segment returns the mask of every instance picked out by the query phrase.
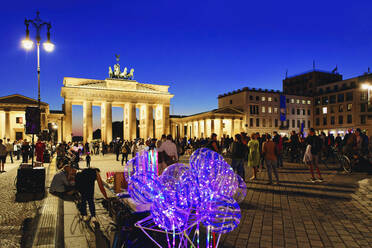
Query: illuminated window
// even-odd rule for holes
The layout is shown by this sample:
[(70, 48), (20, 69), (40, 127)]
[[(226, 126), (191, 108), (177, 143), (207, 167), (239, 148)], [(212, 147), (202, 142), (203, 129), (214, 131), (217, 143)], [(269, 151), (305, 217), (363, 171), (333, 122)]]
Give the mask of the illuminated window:
[(294, 103), (294, 99), (289, 100), (292, 102), (290, 103)]
[(278, 112), (278, 108), (276, 107), (274, 107), (274, 113), (277, 114)]
[(309, 104), (311, 104), (311, 100), (307, 100), (307, 104), (311, 105)]
[(323, 107), (322, 109), (322, 113), (325, 114), (327, 114), (327, 107)]
[(262, 101), (264, 101), (266, 100), (265, 96), (262, 96), (261, 100), (262, 98)]
[(268, 113), (272, 113), (272, 107), (268, 107)]
[(16, 123), (19, 124), (23, 124), (23, 117), (16, 117)]
[(348, 104), (347, 105), (347, 111), (351, 111), (352, 109), (352, 104), (350, 103)]
[(298, 99), (296, 99), (296, 103), (299, 104), (300, 102), (300, 100)]
[(262, 113), (265, 113), (266, 111), (265, 106), (262, 106)]
[(306, 100), (302, 100), (302, 104), (306, 104)]
[(271, 102), (272, 101), (272, 97), (268, 97), (268, 101)]

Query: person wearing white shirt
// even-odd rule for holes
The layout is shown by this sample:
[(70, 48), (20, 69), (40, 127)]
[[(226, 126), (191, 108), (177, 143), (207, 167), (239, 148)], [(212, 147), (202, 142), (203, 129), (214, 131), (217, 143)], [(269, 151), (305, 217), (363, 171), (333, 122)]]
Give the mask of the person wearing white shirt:
[(170, 135), (168, 135), (166, 141), (162, 143), (158, 150), (159, 153), (164, 152), (164, 158), (160, 164), (159, 162), (159, 166), (161, 166), (161, 168), (159, 168), (159, 176), (163, 170), (168, 166), (178, 161), (178, 156), (176, 144), (172, 141), (172, 136)]

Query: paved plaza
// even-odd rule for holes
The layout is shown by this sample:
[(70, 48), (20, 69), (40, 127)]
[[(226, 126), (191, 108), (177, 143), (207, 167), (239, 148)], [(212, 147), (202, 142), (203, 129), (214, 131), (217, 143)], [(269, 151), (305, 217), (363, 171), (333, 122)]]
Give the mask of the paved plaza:
[[(258, 180), (247, 183), (248, 191), (246, 199), (240, 205), (242, 212), (241, 224), (232, 232), (222, 236), (220, 247), (348, 247), (372, 247), (372, 233), (371, 176), (361, 173), (350, 175), (345, 175), (332, 171), (322, 170), (325, 179), (324, 183), (310, 183), (308, 171), (303, 165), (285, 164), (284, 168), (280, 169), (280, 185), (267, 185), (266, 169), (258, 174)], [(17, 164), (6, 164), (7, 172), (0, 175), (0, 182), (3, 196), (0, 202), (0, 247), (20, 247), (21, 242), (27, 244), (28, 240), (24, 233), (23, 225), (34, 218), (46, 200), (22, 203), (15, 202), (15, 192), (14, 179), (16, 175)], [(65, 247), (107, 247), (110, 238), (109, 225), (111, 219), (101, 203), (102, 196), (96, 186), (96, 195), (97, 217), (100, 223), (99, 228), (91, 228), (79, 220), (75, 204), (71, 202), (64, 202), (63, 213), (63, 227), (63, 231)], [(106, 172), (123, 170), (120, 162), (116, 161), (114, 154), (92, 156), (92, 166), (100, 168), (102, 177), (106, 180)], [(81, 161), (80, 166), (85, 168), (85, 161)], [(183, 162), (188, 161), (185, 157)]]

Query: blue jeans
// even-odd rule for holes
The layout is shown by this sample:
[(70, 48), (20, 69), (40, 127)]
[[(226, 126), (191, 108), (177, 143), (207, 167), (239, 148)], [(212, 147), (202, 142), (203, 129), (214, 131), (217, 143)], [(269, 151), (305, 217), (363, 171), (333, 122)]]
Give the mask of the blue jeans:
[(241, 176), (244, 181), (245, 179), (245, 174), (244, 163), (244, 159), (233, 159), (232, 162), (232, 167), (235, 172), (240, 176)]

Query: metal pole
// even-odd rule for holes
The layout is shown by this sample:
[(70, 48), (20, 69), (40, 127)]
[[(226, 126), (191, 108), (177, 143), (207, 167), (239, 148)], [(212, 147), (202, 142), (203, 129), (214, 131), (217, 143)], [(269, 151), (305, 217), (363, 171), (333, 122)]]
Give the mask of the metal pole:
[(37, 44), (37, 65), (38, 81), (38, 107), (40, 110), (40, 41), (38, 41)]

